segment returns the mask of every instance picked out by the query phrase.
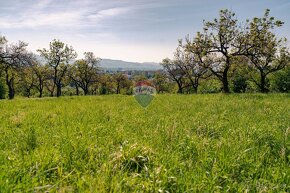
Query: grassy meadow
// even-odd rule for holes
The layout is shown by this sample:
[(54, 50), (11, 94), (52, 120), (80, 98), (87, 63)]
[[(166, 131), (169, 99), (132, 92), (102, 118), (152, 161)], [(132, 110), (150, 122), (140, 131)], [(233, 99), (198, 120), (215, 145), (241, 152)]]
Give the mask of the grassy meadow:
[(228, 95), (220, 94), (211, 95), (157, 95), (147, 108), (142, 108), (135, 100), (133, 96), (123, 96), (119, 95), (99, 96), (65, 97), (57, 98), (1, 100), (0, 106), (0, 192), (157, 192), (290, 192), (290, 94), (232, 94)]

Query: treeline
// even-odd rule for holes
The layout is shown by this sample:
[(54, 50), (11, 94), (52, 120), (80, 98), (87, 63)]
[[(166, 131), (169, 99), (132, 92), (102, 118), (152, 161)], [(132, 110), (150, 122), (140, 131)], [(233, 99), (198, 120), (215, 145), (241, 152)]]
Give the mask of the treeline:
[(77, 56), (74, 48), (58, 40), (50, 41), (49, 48), (37, 49), (38, 55), (27, 51), (27, 43), (20, 41), (15, 44), (9, 43), (5, 37), (0, 35), (0, 98), (14, 99), (16, 93), (27, 97), (36, 96), (40, 97), (47, 96), (75, 95), (102, 94), (131, 94), (135, 83), (148, 79), (154, 84), (158, 93), (171, 92), (185, 93), (246, 92), (255, 92), (259, 91), (265, 93), (272, 91), (277, 92), (290, 92), (290, 56), (286, 38), (280, 38), (274, 33), (275, 29), (282, 26), (283, 22), (269, 16), (270, 10), (266, 10), (264, 17), (239, 22), (233, 12), (228, 10), (221, 10), (218, 18), (208, 22), (204, 21), (204, 27), (202, 32), (198, 32), (194, 38), (187, 36), (184, 40), (180, 40), (173, 59), (164, 59), (161, 64), (164, 68), (164, 72), (157, 72), (151, 77), (140, 74), (130, 77), (121, 72), (111, 74), (103, 72), (99, 66), (101, 59), (96, 57), (92, 52), (85, 52), (83, 59), (76, 60)]
[(36, 96), (40, 97), (47, 96), (75, 95), (117, 94), (132, 94), (134, 84), (139, 81), (150, 79), (156, 86), (157, 92), (169, 92), (169, 85), (172, 85), (164, 73), (154, 73), (154, 79), (145, 76), (141, 73), (136, 73), (133, 77), (129, 77), (125, 74), (121, 72), (117, 72), (112, 74), (104, 73), (99, 66), (101, 59), (96, 57), (92, 52), (85, 52), (83, 59), (75, 60), (77, 55), (74, 49), (59, 40), (53, 40), (49, 45), (48, 49), (45, 48), (37, 50), (39, 56), (27, 51), (28, 44), (20, 41), (16, 44), (10, 44), (4, 36), (0, 36), (0, 98), (5, 98), (7, 93), (9, 99), (13, 99), (16, 93), (27, 97)]
[(176, 82), (178, 89), (178, 93), (196, 93), (200, 84), (207, 82), (210, 84), (221, 84), (221, 91), (228, 93), (232, 91), (236, 92), (259, 91), (265, 93), (269, 92), (270, 90), (282, 92), (289, 92), (290, 88), (290, 71), (289, 67), (290, 61), (290, 56), (286, 38), (279, 38), (275, 33), (275, 29), (280, 27), (285, 23), (269, 16), (270, 10), (266, 10), (264, 16), (260, 18), (255, 17), (250, 21), (239, 22), (233, 12), (226, 9), (220, 11), (219, 17), (211, 21), (204, 21), (203, 32), (197, 32), (196, 36), (192, 39), (188, 36), (183, 40), (179, 40), (179, 44), (174, 55), (174, 59), (164, 59), (162, 64), (171, 79)]

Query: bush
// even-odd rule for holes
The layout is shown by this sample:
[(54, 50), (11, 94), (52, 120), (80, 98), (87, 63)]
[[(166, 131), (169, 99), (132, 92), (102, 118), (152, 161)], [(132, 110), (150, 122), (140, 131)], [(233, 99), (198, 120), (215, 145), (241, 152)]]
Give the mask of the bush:
[(275, 72), (273, 83), (273, 89), (279, 92), (290, 92), (290, 67), (288, 67), (288, 68), (282, 71), (280, 71), (276, 73)]
[(199, 91), (204, 94), (209, 93), (217, 93), (221, 92), (221, 85), (220, 81), (219, 81), (215, 79), (211, 79), (207, 80), (203, 82), (202, 81), (199, 87)]
[(101, 86), (99, 90), (100, 95), (103, 95), (108, 94), (108, 91), (106, 87), (105, 86)]
[(4, 83), (0, 80), (0, 99), (4, 99), (5, 97), (6, 91)]
[(233, 91), (237, 93), (245, 93), (248, 85), (247, 82), (247, 78), (243, 76), (239, 75), (237, 76), (235, 76), (233, 80)]

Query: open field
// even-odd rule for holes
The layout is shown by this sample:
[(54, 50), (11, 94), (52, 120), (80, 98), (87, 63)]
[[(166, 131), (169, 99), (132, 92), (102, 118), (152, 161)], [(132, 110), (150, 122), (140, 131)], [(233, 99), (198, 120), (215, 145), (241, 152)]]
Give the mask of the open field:
[(257, 94), (225, 95), (218, 94), (216, 95), (157, 95), (149, 107), (144, 109), (136, 102), (133, 96), (119, 96), (115, 95), (105, 96), (71, 97), (36, 99), (20, 99), (0, 101), (0, 192), (43, 192), (47, 191), (58, 192), (198, 192), (226, 192), (290, 192), (290, 94), (271, 94), (267, 95)]

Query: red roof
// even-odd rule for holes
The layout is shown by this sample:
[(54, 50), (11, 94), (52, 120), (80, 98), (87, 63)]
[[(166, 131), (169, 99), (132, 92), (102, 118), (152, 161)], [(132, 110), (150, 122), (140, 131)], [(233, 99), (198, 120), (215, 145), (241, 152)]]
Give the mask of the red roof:
[(143, 81), (137, 82), (135, 85), (136, 87), (141, 86), (147, 86), (154, 87), (154, 86), (149, 80), (145, 80)]

